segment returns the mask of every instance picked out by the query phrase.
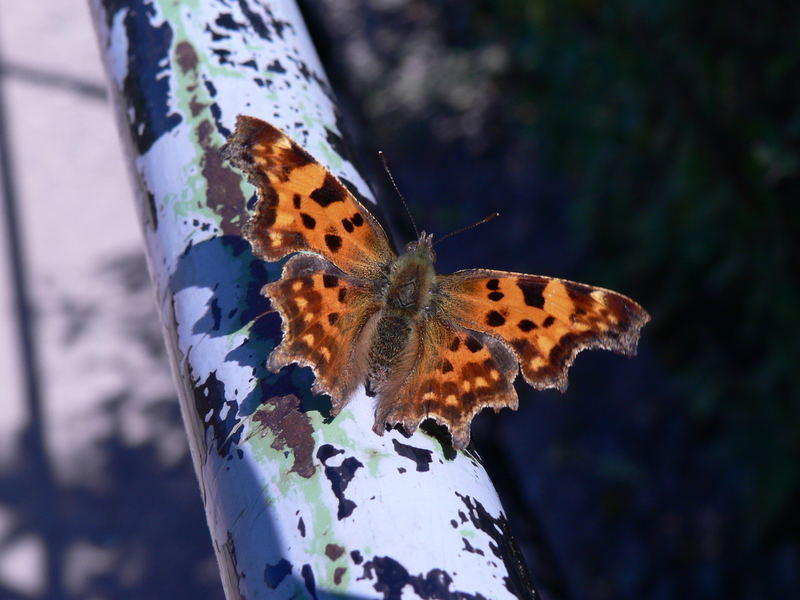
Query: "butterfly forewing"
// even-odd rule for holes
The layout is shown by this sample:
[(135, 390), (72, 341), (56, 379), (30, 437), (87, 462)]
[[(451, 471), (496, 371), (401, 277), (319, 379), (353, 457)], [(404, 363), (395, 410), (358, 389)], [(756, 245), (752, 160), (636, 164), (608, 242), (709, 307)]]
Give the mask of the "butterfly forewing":
[(266, 260), (275, 261), (291, 253), (303, 250), (319, 253), (346, 273), (360, 278), (372, 278), (380, 267), (390, 263), (396, 258), (384, 232), (373, 217), (337, 178), (279, 129), (261, 120), (239, 115), (234, 132), (222, 149), (222, 155), (247, 174), (250, 182), (257, 188), (259, 199), (255, 212), (243, 231), (257, 255)]
[(628, 355), (635, 353), (641, 327), (649, 321), (649, 315), (634, 301), (613, 291), (550, 277), (477, 269), (438, 277), (440, 305), (460, 325), (501, 339), (511, 347), (519, 360), (523, 375), (528, 383), (538, 389), (551, 388), (566, 389), (567, 372), (578, 352), (590, 348), (602, 348)]

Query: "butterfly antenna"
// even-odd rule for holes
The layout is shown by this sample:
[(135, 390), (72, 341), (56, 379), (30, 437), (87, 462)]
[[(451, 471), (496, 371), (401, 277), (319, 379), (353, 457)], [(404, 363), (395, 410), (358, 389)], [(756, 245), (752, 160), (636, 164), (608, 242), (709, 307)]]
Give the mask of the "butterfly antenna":
[(452, 232), (451, 232), (436, 240), (433, 245), (434, 246), (446, 239), (456, 235), (474, 228), (478, 226), (489, 222), (500, 216), (500, 212), (493, 212), (484, 218), (475, 223)]
[(383, 167), (387, 174), (398, 196), (401, 200), (414, 229), (416, 235), (419, 237), (419, 232), (412, 214), (391, 173), (384, 155), (383, 151), (378, 151)]
[(254, 323), (269, 314), (273, 313), (277, 313), (277, 309), (271, 308), (255, 316), (251, 319), (251, 322)]

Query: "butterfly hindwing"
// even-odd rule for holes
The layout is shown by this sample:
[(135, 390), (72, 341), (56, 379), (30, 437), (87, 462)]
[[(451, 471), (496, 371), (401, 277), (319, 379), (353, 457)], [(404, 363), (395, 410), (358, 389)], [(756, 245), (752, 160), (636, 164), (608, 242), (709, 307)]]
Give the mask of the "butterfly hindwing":
[(366, 362), (363, 355), (362, 333), (380, 307), (370, 287), (351, 278), (320, 257), (310, 254), (298, 254), (287, 261), (280, 279), (264, 286), (263, 292), (282, 317), (284, 334), (280, 345), (271, 353), (266, 365), (273, 373), (292, 363), (311, 367), (315, 374), (314, 393), (328, 393), (332, 399), (332, 414), (337, 414), (353, 390), (364, 381)]
[(376, 220), (342, 183), (306, 151), (279, 129), (254, 117), (238, 116), (234, 132), (223, 147), (221, 155), (245, 173), (258, 192), (257, 207), (244, 229), (244, 235), (251, 243), (254, 253), (265, 260), (274, 261), (296, 251), (311, 251), (321, 255), (348, 274), (362, 278), (371, 278), (381, 266), (391, 263), (396, 257), (383, 230)]
[(434, 317), (423, 324), (410, 371), (392, 382), (381, 395), (376, 412), (375, 431), (381, 433), (386, 425), (401, 424), (408, 433), (414, 432), (421, 421), (429, 417), (447, 426), (451, 433), (453, 446), (457, 449), (465, 448), (470, 438), (470, 424), (476, 413), (486, 407), (516, 409), (519, 401), (512, 383), (518, 371), (517, 362), (512, 353), (501, 343), (490, 336), (465, 330)]

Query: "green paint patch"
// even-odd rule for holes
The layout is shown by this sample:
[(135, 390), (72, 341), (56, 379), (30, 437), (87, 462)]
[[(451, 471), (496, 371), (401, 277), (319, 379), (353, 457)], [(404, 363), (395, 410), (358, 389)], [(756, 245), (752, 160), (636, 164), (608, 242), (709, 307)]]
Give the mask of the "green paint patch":
[(382, 452), (374, 451), (376, 452), (371, 452), (367, 458), (367, 470), (371, 478), (378, 478), (382, 476), (382, 472), (381, 465), (383, 460), (394, 457), (392, 453)]
[(337, 447), (351, 449), (355, 447), (355, 443), (348, 433), (343, 425), (348, 421), (354, 421), (353, 413), (349, 409), (345, 408), (330, 422), (321, 424), (321, 430), (323, 433), (324, 441)]
[(317, 145), (318, 152), (316, 155), (324, 157), (323, 161), (331, 170), (335, 171), (340, 170), (344, 162), (341, 156), (333, 150), (327, 142), (321, 141)]

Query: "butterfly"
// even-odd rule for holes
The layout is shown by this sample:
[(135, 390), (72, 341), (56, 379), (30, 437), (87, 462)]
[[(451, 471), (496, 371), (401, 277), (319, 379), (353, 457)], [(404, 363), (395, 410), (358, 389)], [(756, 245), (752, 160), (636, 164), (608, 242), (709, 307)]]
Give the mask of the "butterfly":
[(613, 291), (556, 278), (484, 269), (468, 269), (445, 275), (435, 273), (432, 236), (423, 232), (398, 257), (378, 221), (333, 174), (277, 127), (256, 118), (239, 115), (233, 132), (221, 150), (222, 156), (245, 174), (258, 191), (255, 211), (242, 230), (257, 257), (272, 262), (294, 254), (284, 265), (280, 279), (265, 285), (262, 292), (281, 316), (283, 338), (267, 359), (267, 368), (274, 373), (293, 363), (311, 368), (315, 377), (311, 391), (330, 395), (332, 416), (340, 412), (360, 384), (366, 383), (376, 397), (374, 431), (381, 436), (387, 427), (401, 425), (409, 435), (427, 418), (447, 426), (455, 449), (463, 449), (469, 444), (471, 419), (485, 407), (517, 409), (518, 399), (513, 383), (520, 370), (525, 381), (536, 389), (567, 388), (567, 372), (579, 351), (589, 348), (601, 348), (632, 356), (649, 315), (634, 301)]

